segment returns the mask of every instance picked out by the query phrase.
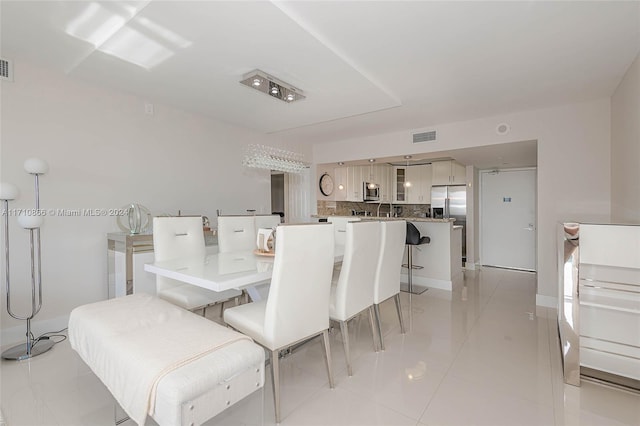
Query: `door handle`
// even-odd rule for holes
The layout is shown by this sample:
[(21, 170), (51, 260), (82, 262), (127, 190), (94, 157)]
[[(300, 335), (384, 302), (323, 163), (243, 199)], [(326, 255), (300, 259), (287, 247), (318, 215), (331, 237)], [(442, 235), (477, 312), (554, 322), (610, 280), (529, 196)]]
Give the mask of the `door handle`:
[(528, 227), (523, 228), (523, 229), (531, 231), (535, 231), (534, 224), (530, 223), (528, 226)]

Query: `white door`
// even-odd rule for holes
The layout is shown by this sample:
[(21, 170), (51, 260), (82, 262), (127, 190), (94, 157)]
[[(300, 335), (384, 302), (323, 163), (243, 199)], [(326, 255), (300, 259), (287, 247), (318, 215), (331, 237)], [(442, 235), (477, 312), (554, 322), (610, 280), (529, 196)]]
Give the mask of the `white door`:
[(311, 186), (310, 171), (308, 168), (299, 173), (287, 173), (286, 184), (285, 217), (287, 223), (300, 223), (309, 222), (311, 214), (311, 205), (310, 194), (313, 193), (315, 198), (315, 192), (310, 191)]
[(485, 265), (519, 269), (532, 271), (536, 271), (536, 169), (514, 169), (510, 170), (487, 171), (481, 172), (480, 216), (481, 222), (481, 263)]

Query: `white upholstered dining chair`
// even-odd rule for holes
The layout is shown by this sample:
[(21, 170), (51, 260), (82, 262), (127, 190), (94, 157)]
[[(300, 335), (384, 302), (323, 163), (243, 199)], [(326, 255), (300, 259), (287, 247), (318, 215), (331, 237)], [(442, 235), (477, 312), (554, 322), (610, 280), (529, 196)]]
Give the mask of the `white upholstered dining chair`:
[(335, 246), (344, 246), (346, 239), (346, 227), (347, 223), (352, 222), (357, 222), (361, 221), (361, 217), (353, 216), (350, 217), (346, 216), (328, 216), (327, 220), (334, 225), (335, 239)]
[[(180, 217), (154, 217), (153, 222), (153, 232), (154, 258), (156, 262), (193, 257), (205, 257), (205, 244), (201, 216), (182, 216)], [(192, 311), (202, 309), (202, 316), (206, 315), (206, 307), (238, 297), (242, 294), (240, 290), (229, 290), (221, 292), (217, 292), (157, 275), (156, 280), (156, 288), (158, 297), (183, 308)]]
[(223, 253), (227, 252), (248, 250), (252, 250), (256, 248), (256, 233), (255, 218), (252, 214), (251, 216), (222, 216), (218, 217), (218, 230), (217, 228), (219, 252)]
[(255, 227), (256, 231), (261, 228), (275, 228), (281, 223), (281, 219), (279, 215), (254, 215), (255, 223)]
[(374, 282), (379, 253), (380, 233), (380, 222), (372, 221), (358, 223), (350, 222), (346, 224), (346, 235), (343, 262), (337, 281), (331, 288), (331, 301), (329, 311), (330, 319), (339, 322), (340, 326), (349, 376), (353, 376), (350, 355), (348, 328), (348, 321), (365, 310), (369, 311), (374, 347), (377, 351), (373, 306)]
[(331, 226), (324, 224), (303, 224), (301, 225), (283, 225), (279, 227), (276, 236), (277, 249), (275, 255), (271, 285), (267, 299), (227, 309), (224, 314), (224, 321), (235, 329), (249, 336), (269, 351), (271, 359), (276, 422), (279, 423), (281, 418), (280, 406), (279, 355), (280, 350), (322, 334), (323, 338), (325, 358), (330, 387), (334, 388), (328, 332), (329, 326), (329, 302), (334, 256), (333, 230)]
[[(276, 215), (265, 215), (261, 216), (247, 215), (240, 215), (236, 216), (218, 216), (218, 245), (219, 253), (224, 253), (236, 251), (245, 251), (257, 249), (257, 223), (261, 223), (261, 227), (267, 227), (271, 228), (273, 226), (266, 226), (275, 222), (275, 217), (279, 221), (280, 217)], [(262, 298), (266, 297), (270, 280), (266, 280), (260, 283), (257, 283), (253, 286), (256, 293), (252, 293), (253, 296)], [(244, 298), (245, 302), (249, 302), (249, 294), (244, 291)], [(257, 216), (261, 219), (256, 221)]]
[(401, 269), (406, 237), (406, 221), (380, 221), (381, 235), (381, 241), (374, 283), (374, 307), (378, 336), (381, 350), (385, 350), (382, 331), (380, 311), (379, 307), (382, 302), (394, 297), (397, 312), (401, 328), (401, 333), (405, 334), (405, 328), (401, 310), (400, 299), (400, 281)]

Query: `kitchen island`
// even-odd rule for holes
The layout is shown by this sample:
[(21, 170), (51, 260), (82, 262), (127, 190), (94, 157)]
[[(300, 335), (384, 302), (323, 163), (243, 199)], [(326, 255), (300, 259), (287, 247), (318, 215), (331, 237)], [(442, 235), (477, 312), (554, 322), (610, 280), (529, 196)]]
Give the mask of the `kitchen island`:
[[(423, 287), (436, 288), (451, 291), (456, 283), (460, 283), (463, 279), (462, 258), (462, 226), (455, 226), (455, 219), (442, 219), (419, 217), (392, 217), (358, 216), (361, 220), (372, 220), (376, 221), (389, 220), (403, 220), (413, 223), (419, 231), (421, 235), (430, 237), (430, 243), (413, 247), (413, 266), (422, 266), (422, 269), (413, 269), (412, 280), (414, 290)], [(404, 283), (408, 282), (407, 267), (402, 268), (401, 279)], [(407, 253), (405, 249), (403, 264), (407, 264)], [(313, 216), (320, 219), (328, 216)], [(342, 216), (349, 218), (354, 216)]]
[[(400, 218), (414, 224), (422, 236), (430, 236), (430, 243), (413, 247), (413, 265), (424, 267), (420, 269), (413, 269), (412, 280), (414, 290), (424, 287), (435, 288), (452, 291), (456, 282), (461, 282), (463, 278), (462, 265), (462, 227), (454, 225), (454, 219), (408, 218)], [(407, 268), (402, 268), (402, 282), (408, 282)], [(405, 249), (403, 264), (407, 264), (407, 254)]]

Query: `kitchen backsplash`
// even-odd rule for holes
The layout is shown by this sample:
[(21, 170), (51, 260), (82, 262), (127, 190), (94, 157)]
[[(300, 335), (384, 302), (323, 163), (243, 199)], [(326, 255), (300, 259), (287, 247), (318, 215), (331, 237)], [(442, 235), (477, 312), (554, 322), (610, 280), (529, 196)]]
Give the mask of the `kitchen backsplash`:
[[(354, 210), (362, 216), (366, 211), (368, 216), (377, 216), (379, 203), (350, 202), (342, 201), (317, 201), (317, 214), (320, 216), (350, 216)], [(428, 217), (430, 212), (430, 205), (418, 204), (393, 204), (394, 209), (391, 213), (392, 217), (396, 212), (398, 217)], [(382, 203), (379, 210), (380, 216), (386, 216), (390, 211), (390, 207), (389, 203)]]

